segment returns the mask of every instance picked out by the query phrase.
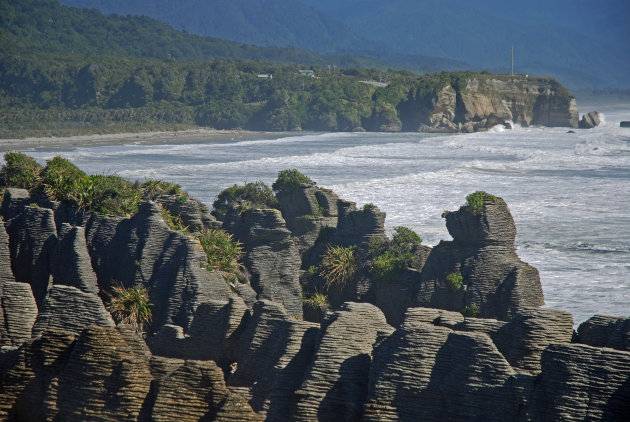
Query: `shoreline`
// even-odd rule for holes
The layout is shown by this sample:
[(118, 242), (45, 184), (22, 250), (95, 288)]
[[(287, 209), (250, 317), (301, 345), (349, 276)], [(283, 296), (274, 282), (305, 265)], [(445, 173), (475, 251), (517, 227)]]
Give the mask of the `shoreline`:
[(259, 131), (235, 130), (190, 129), (191, 130), (106, 134), (84, 135), (65, 137), (37, 137), (18, 139), (0, 139), (0, 152), (13, 151), (23, 151), (70, 150), (80, 147), (93, 147), (127, 145), (154, 145), (237, 141), (263, 139), (272, 139), (287, 136), (294, 136), (305, 135), (311, 132), (265, 132)]

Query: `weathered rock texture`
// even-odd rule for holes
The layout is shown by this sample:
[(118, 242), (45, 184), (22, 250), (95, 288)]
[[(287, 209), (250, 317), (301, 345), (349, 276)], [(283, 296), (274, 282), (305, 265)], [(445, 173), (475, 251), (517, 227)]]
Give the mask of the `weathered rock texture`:
[(285, 420), (295, 401), (294, 392), (299, 386), (308, 365), (312, 358), (319, 325), (296, 320), (288, 315), (282, 307), (272, 302), (260, 301), (255, 304), (253, 313), (235, 346), (236, 364), (236, 371), (229, 376), (228, 383), (229, 389), (239, 392), (248, 399), (253, 409), (261, 414), (268, 414), (270, 420)]
[[(486, 200), (481, 211), (476, 213), (468, 206), (461, 207), (458, 211), (445, 213), (447, 229), (455, 241), (450, 242), (442, 242), (432, 250), (421, 272), (416, 305), (460, 311), (466, 306), (479, 306), (479, 316), (508, 319), (521, 308), (541, 306), (544, 302), (538, 271), (520, 260), (516, 254), (514, 246), (516, 231), (512, 217), (505, 203), (500, 198), (495, 201)], [(447, 278), (451, 273), (463, 276), (462, 287), (458, 289), (447, 282)]]
[(532, 125), (577, 127), (579, 118), (576, 102), (558, 82), (552, 79), (520, 76), (472, 75), (460, 78), (457, 82), (444, 82), (436, 88), (429, 91), (422, 85), (409, 93), (408, 100), (399, 105), (398, 109), (402, 123), (402, 130), (409, 131), (423, 130), (436, 131), (460, 131), (469, 132), (486, 129), (509, 120), (524, 126)]
[(161, 195), (155, 199), (158, 202), (171, 213), (180, 217), (184, 225), (189, 227), (191, 230), (212, 229), (220, 228), (220, 224), (210, 212), (209, 208), (204, 204), (199, 201), (184, 194), (185, 195)]
[(244, 244), (245, 254), (243, 262), (251, 274), (251, 286), (255, 292), (258, 300), (266, 299), (281, 303), (290, 314), (302, 318), (302, 303), (300, 298), (299, 272), (301, 265), (301, 259), (298, 248), (293, 240), (280, 211), (273, 209), (247, 210), (238, 216), (232, 214), (225, 226)]
[(593, 111), (586, 114), (585, 113), (579, 123), (579, 128), (584, 129), (588, 129), (593, 128), (600, 125), (600, 120), (599, 115), (597, 111)]
[(75, 287), (85, 292), (99, 294), (99, 289), (96, 275), (93, 270), (85, 239), (85, 231), (83, 227), (78, 226), (74, 227), (64, 223), (62, 231), (64, 233), (60, 240), (52, 250), (51, 257), (51, 270), (53, 278), (53, 284), (61, 284)]
[(223, 378), (223, 372), (211, 361), (189, 361), (151, 357), (143, 342), (128, 327), (112, 328), (94, 326), (85, 330), (76, 341), (73, 333), (55, 330), (45, 331), (42, 336), (25, 344), (0, 362), (0, 420), (17, 420), (119, 421), (178, 420), (257, 421), (262, 419), (253, 411), (244, 398), (228, 391)]
[(92, 325), (107, 327), (113, 327), (115, 324), (110, 314), (106, 309), (100, 297), (95, 294), (84, 292), (72, 286), (57, 285), (52, 287), (45, 300), (33, 328), (33, 336), (40, 335), (43, 331), (53, 329), (71, 331), (78, 335), (86, 328)]
[(630, 318), (600, 315), (596, 315), (591, 318), (580, 325), (577, 330), (579, 342), (597, 347), (606, 347), (621, 350), (630, 351)]
[(125, 286), (140, 285), (148, 288), (153, 306), (153, 321), (156, 326), (167, 324), (176, 324), (187, 330), (193, 317), (195, 310), (200, 303), (210, 300), (227, 300), (232, 294), (220, 273), (207, 271), (202, 265), (206, 260), (205, 254), (197, 240), (169, 229), (163, 219), (158, 205), (147, 201), (141, 205), (137, 214), (128, 219), (93, 215), (86, 227), (87, 246), (101, 289), (108, 290), (119, 283)]
[(575, 421), (592, 420), (615, 421), (627, 421), (630, 414), (630, 353), (616, 350), (575, 344), (555, 344), (550, 346), (542, 353), (542, 374), (536, 384), (536, 389), (528, 414), (528, 420), (554, 420)]
[(343, 307), (328, 316), (322, 325), (321, 333), (318, 337), (314, 358), (300, 387), (295, 393), (297, 400), (295, 412), (290, 418), (299, 421), (326, 420), (355, 420), (362, 414), (362, 408), (367, 392), (367, 383), (370, 366), (370, 353), (379, 336), (391, 335), (392, 329), (387, 323), (382, 313), (375, 306), (365, 303), (346, 303)]
[(38, 314), (38, 309), (29, 284), (9, 281), (0, 281), (0, 346), (18, 346), (31, 338), (32, 333), (32, 329)]

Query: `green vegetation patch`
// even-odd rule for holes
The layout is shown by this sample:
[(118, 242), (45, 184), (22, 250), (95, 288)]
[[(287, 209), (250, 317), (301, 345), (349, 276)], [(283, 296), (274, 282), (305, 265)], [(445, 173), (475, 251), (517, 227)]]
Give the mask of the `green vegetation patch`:
[(407, 227), (399, 226), (394, 229), (394, 234), (391, 241), (385, 241), (377, 240), (370, 242), (369, 248), (370, 252), (374, 257), (372, 260), (372, 272), (379, 279), (387, 281), (393, 281), (400, 277), (405, 270), (412, 263), (415, 256), (413, 252), (414, 248), (422, 242), (422, 240), (419, 235)]
[(309, 178), (296, 169), (288, 169), (286, 170), (282, 170), (278, 172), (278, 176), (276, 180), (272, 185), (272, 189), (276, 192), (289, 192), (298, 189), (305, 184), (311, 184), (315, 183)]
[(21, 188), (30, 190), (39, 186), (41, 182), (40, 172), (42, 168), (35, 159), (25, 154), (17, 152), (8, 152), (4, 154), (4, 159), (6, 163), (0, 171), (0, 179), (3, 185), (7, 187)]
[(121, 177), (114, 175), (93, 175), (89, 177), (91, 183), (90, 190), (89, 208), (94, 212), (106, 215), (131, 215), (137, 213), (140, 199), (140, 191), (137, 186)]
[(206, 255), (207, 260), (207, 264), (206, 268), (211, 271), (215, 270), (222, 271), (227, 281), (236, 276), (238, 266), (238, 262), (243, 253), (243, 247), (241, 243), (235, 240), (232, 235), (223, 230), (217, 230), (212, 229), (208, 230), (202, 230), (198, 239)]
[(162, 195), (180, 195), (182, 192), (181, 186), (175, 183), (158, 180), (149, 179), (140, 185), (140, 188), (142, 192), (142, 197), (146, 199), (154, 200), (158, 197)]
[(480, 308), (478, 304), (474, 304), (465, 306), (461, 312), (463, 316), (468, 317), (478, 317), (480, 314)]
[(151, 307), (154, 305), (150, 302), (147, 289), (138, 287), (125, 288), (122, 286), (115, 286), (112, 290), (110, 301), (108, 307), (114, 319), (118, 323), (123, 323), (132, 325), (138, 333), (142, 333), (144, 326), (151, 322), (152, 314)]
[(483, 206), (486, 201), (491, 202), (495, 204), (506, 205), (504, 201), (501, 199), (484, 191), (477, 191), (466, 196), (466, 206), (471, 209), (474, 214), (478, 214), (483, 212)]
[(41, 178), (44, 190), (47, 196), (51, 199), (69, 204), (79, 208), (83, 208), (89, 205), (91, 190), (91, 183), (88, 175), (68, 160), (57, 156), (47, 162), (46, 166), (41, 173)]
[(311, 308), (315, 309), (320, 307), (329, 305), (328, 295), (318, 291), (315, 291), (313, 294), (307, 295), (303, 293), (302, 298), (303, 303), (307, 306)]
[(162, 206), (161, 209), (161, 213), (162, 217), (170, 229), (172, 230), (181, 232), (185, 234), (189, 234), (189, 226), (186, 226), (180, 216), (172, 213), (167, 209)]
[(213, 204), (216, 216), (220, 219), (224, 218), (232, 204), (238, 204), (242, 212), (248, 209), (265, 209), (278, 207), (278, 202), (272, 189), (268, 187), (265, 183), (260, 181), (256, 182), (251, 182), (244, 185), (234, 185), (220, 192)]
[(349, 281), (350, 281), (355, 274), (358, 266), (356, 261), (355, 252), (356, 246), (351, 246), (347, 247), (341, 246), (329, 246), (324, 255), (320, 267), (320, 275), (325, 280), (325, 284), (327, 288), (335, 286), (341, 288)]
[(463, 276), (460, 274), (456, 273), (452, 272), (454, 273), (449, 273), (446, 277), (446, 282), (450, 289), (454, 292), (460, 291), (463, 287)]

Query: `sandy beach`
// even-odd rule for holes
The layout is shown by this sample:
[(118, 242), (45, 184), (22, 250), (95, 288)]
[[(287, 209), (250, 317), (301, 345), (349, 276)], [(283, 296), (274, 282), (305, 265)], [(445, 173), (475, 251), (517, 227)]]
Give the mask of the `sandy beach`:
[(35, 150), (64, 150), (80, 147), (134, 144), (143, 145), (151, 145), (185, 143), (197, 143), (261, 139), (271, 139), (294, 135), (299, 135), (299, 133), (289, 132), (260, 132), (241, 130), (192, 129), (183, 131), (151, 132), (108, 134), (85, 135), (68, 137), (44, 137), (17, 139), (0, 139), (0, 152), (12, 150), (18, 151)]

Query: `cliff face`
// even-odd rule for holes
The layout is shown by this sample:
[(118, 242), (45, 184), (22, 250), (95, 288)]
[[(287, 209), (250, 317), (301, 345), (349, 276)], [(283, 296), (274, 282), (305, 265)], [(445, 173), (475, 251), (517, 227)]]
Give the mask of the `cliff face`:
[(553, 79), (523, 76), (505, 76), (480, 74), (451, 81), (444, 81), (428, 92), (410, 92), (410, 98), (399, 106), (403, 126), (403, 130), (456, 131), (470, 132), (484, 130), (507, 121), (524, 126), (536, 125), (554, 127), (577, 127), (579, 116), (575, 99), (569, 95), (565, 88)]

